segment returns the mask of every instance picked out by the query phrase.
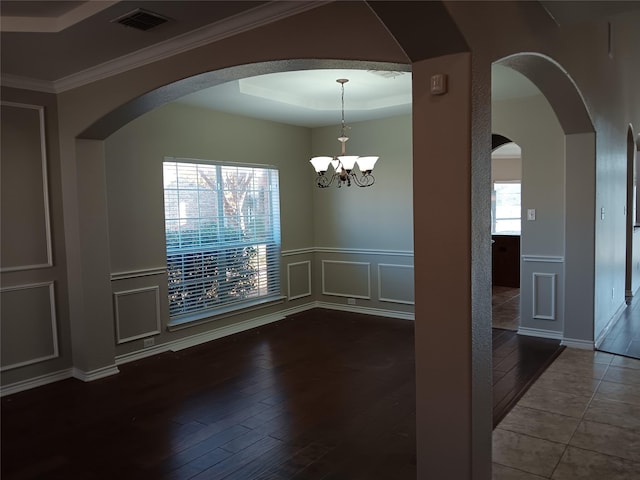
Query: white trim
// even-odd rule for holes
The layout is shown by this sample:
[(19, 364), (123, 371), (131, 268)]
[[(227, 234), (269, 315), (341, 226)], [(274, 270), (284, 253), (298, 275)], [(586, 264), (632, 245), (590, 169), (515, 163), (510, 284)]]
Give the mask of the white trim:
[[(364, 299), (371, 300), (371, 264), (367, 262), (336, 261), (332, 260), (322, 260), (321, 264), (322, 268), (322, 294), (324, 295), (341, 297), (354, 298)], [(338, 264), (363, 265), (367, 266), (367, 291), (368, 293), (365, 297), (364, 295), (348, 294), (331, 292), (327, 291), (325, 284), (325, 264), (329, 263)]]
[(413, 257), (414, 255), (413, 251), (395, 250), (367, 249), (344, 248), (322, 247), (315, 247), (315, 253), (326, 253), (349, 254), (376, 255), (394, 256), (409, 257)]
[[(116, 324), (116, 338), (117, 344), (120, 344), (154, 335), (161, 334), (160, 300), (159, 293), (159, 286), (153, 286), (140, 288), (114, 292), (113, 294), (114, 298), (115, 322)], [(146, 332), (129, 337), (123, 338), (120, 337), (120, 324), (119, 301), (119, 297), (127, 295), (131, 295), (147, 291), (151, 291), (155, 292), (156, 330)]]
[(202, 311), (192, 314), (174, 318), (170, 318), (167, 324), (167, 330), (171, 332), (219, 320), (225, 318), (245, 313), (281, 303), (286, 300), (286, 296), (280, 295), (275, 295), (264, 298), (259, 298), (251, 302), (233, 304), (215, 309)]
[(308, 248), (292, 249), (280, 252), (282, 257), (293, 255), (307, 254), (324, 253), (342, 254), (377, 255), (387, 256), (414, 257), (414, 251), (398, 250), (366, 249), (354, 248), (321, 247), (306, 247)]
[(578, 339), (572, 339), (563, 337), (561, 343), (562, 346), (565, 346), (570, 348), (574, 348), (590, 350), (594, 350), (594, 342)]
[(564, 256), (555, 256), (533, 255), (522, 255), (521, 258), (523, 262), (551, 263), (564, 263)]
[(284, 251), (281, 251), (281, 256), (283, 257), (295, 255), (307, 254), (311, 254), (315, 253), (315, 250), (312, 246), (308, 248), (292, 249)]
[(558, 340), (562, 340), (563, 336), (562, 332), (554, 331), (550, 330), (533, 328), (523, 327), (518, 327), (517, 333), (520, 335), (536, 337), (553, 339)]
[(388, 298), (382, 297), (382, 282), (381, 280), (382, 276), (381, 267), (402, 268), (407, 268), (414, 269), (414, 265), (389, 264), (380, 263), (376, 266), (378, 266), (378, 300), (384, 302), (396, 303), (401, 304), (415, 305), (415, 301), (409, 301), (405, 300)]
[(394, 318), (413, 321), (415, 318), (415, 314), (411, 312), (394, 311), (374, 308), (350, 305), (339, 304), (317, 301), (314, 306), (318, 308), (322, 308), (334, 310), (378, 316), (390, 318)]
[(116, 281), (120, 280), (138, 278), (142, 277), (159, 275), (166, 274), (167, 270), (166, 267), (153, 267), (155, 268), (138, 269), (129, 271), (117, 272), (111, 273), (110, 277), (111, 281)]
[[(312, 291), (311, 284), (312, 286), (311, 269), (311, 261), (303, 261), (301, 262), (287, 263), (287, 292), (289, 301), (294, 300), (312, 295)], [(308, 266), (307, 270), (308, 276), (308, 292), (294, 296), (291, 295), (290, 270), (291, 266), (302, 265), (306, 265)]]
[[(545, 320), (556, 320), (556, 280), (557, 274), (553, 273), (532, 272), (532, 316), (534, 319)], [(537, 303), (537, 295), (538, 291), (537, 286), (536, 277), (544, 277), (551, 278), (551, 307), (550, 305), (551, 315), (543, 315), (538, 313), (536, 307)]]
[(595, 348), (599, 348), (600, 345), (605, 338), (611, 330), (617, 323), (620, 319), (627, 308), (629, 308), (627, 304), (623, 303), (617, 310), (611, 318), (605, 327), (598, 336), (595, 342), (594, 341)]
[(170, 350), (174, 352), (178, 351), (213, 340), (254, 328), (278, 321), (283, 320), (285, 317), (281, 311), (277, 313), (270, 314), (239, 322), (211, 331), (193, 335), (187, 338), (178, 340), (171, 342)]
[(315, 303), (311, 302), (306, 304), (281, 311), (277, 313), (258, 317), (240, 322), (215, 330), (193, 335), (182, 339), (175, 340), (162, 344), (136, 351), (116, 356), (116, 365), (120, 365), (169, 351), (177, 351), (230, 335), (238, 333), (284, 319), (287, 316), (302, 312), (316, 307)]
[(35, 91), (53, 94), (57, 93), (53, 82), (8, 74), (0, 74), (0, 84), (5, 87)]
[(0, 371), (4, 371), (53, 359), (60, 357), (59, 356), (58, 337), (58, 331), (56, 315), (54, 281), (48, 281), (39, 283), (27, 284), (0, 288), (0, 293), (11, 291), (32, 289), (37, 288), (48, 287), (50, 308), (51, 324), (52, 333), (51, 331), (53, 352), (51, 355), (35, 358), (21, 362), (4, 366), (0, 366)]
[(47, 262), (43, 264), (15, 266), (13, 267), (0, 267), (0, 272), (11, 272), (53, 267), (51, 226), (50, 219), (47, 161), (46, 144), (46, 136), (44, 110), (44, 106), (38, 105), (26, 104), (13, 102), (1, 101), (0, 105), (12, 107), (29, 109), (38, 111), (38, 116), (40, 132), (41, 173), (42, 175), (43, 211), (45, 227), (46, 247), (46, 254)]
[(62, 370), (19, 381), (0, 387), (0, 397), (2, 397), (23, 391), (42, 386), (62, 380), (72, 378), (72, 368)]
[(82, 381), (87, 382), (98, 380), (112, 375), (118, 374), (119, 370), (115, 363), (114, 365), (103, 367), (93, 370), (85, 372), (75, 367), (72, 368), (72, 375), (73, 377)]

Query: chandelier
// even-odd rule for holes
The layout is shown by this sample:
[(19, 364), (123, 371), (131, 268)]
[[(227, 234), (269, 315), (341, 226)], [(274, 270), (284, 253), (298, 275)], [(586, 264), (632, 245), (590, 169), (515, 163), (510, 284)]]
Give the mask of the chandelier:
[[(327, 188), (337, 181), (337, 187), (349, 186), (353, 183), (359, 187), (368, 187), (374, 184), (376, 178), (371, 174), (375, 164), (379, 157), (377, 156), (361, 156), (346, 155), (346, 142), (350, 139), (346, 135), (346, 131), (349, 127), (345, 124), (344, 107), (344, 84), (348, 82), (348, 79), (337, 79), (336, 82), (341, 84), (341, 89), (342, 115), (340, 135), (337, 140), (341, 143), (341, 154), (337, 156), (323, 156), (313, 157), (310, 161), (314, 168), (317, 174), (316, 183), (319, 188)], [(353, 169), (357, 165), (362, 175), (358, 176)], [(333, 168), (333, 174), (329, 175), (327, 174), (330, 164)]]

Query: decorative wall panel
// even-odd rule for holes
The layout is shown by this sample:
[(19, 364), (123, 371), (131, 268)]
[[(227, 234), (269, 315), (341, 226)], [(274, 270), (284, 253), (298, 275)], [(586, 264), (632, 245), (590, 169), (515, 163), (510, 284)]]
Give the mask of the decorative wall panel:
[(7, 287), (0, 290), (0, 363), (2, 371), (48, 360), (59, 357), (54, 287), (54, 282), (46, 282)]
[(289, 300), (293, 300), (312, 295), (311, 284), (311, 261), (303, 261), (301, 262), (291, 263), (287, 264), (288, 296)]
[(325, 295), (345, 297), (367, 299), (371, 299), (371, 288), (370, 263), (360, 262), (322, 260), (322, 293)]
[(556, 274), (550, 273), (545, 273), (533, 272), (533, 315), (533, 319), (552, 320), (556, 320)]
[(380, 301), (405, 304), (414, 304), (414, 267), (410, 265), (384, 264), (378, 264), (378, 296)]
[(44, 107), (39, 106), (6, 102), (2, 102), (1, 142), (0, 229), (0, 271), (5, 272), (38, 269), (52, 266), (52, 258), (47, 169), (46, 148), (44, 122)]
[(114, 292), (114, 305), (117, 343), (120, 344), (160, 333), (161, 326), (160, 313), (159, 286), (151, 286), (142, 288)]

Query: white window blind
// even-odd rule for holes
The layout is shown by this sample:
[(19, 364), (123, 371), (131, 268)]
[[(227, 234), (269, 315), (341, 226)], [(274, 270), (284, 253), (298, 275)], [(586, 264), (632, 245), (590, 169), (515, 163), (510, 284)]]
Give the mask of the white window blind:
[(234, 305), (242, 306), (260, 299), (280, 295), (280, 232), (278, 170), (261, 166), (192, 161), (194, 160), (164, 161), (164, 197), (170, 317), (177, 317)]

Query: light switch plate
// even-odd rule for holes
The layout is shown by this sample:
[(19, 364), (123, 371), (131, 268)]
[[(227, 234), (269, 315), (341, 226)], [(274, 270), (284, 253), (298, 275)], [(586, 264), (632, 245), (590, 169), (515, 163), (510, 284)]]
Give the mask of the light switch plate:
[(430, 91), (432, 95), (441, 95), (447, 92), (447, 74), (437, 74), (431, 76)]
[(536, 210), (534, 209), (528, 209), (527, 212), (527, 220), (530, 221), (535, 221), (536, 219)]

